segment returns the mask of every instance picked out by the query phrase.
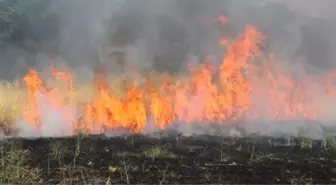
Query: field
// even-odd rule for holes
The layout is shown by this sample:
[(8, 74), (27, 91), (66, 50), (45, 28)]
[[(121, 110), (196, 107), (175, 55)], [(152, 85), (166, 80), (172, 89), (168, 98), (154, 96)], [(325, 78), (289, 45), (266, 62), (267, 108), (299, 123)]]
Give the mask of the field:
[[(1, 184), (151, 184), (219, 183), (224, 184), (240, 183), (277, 184), (336, 184), (336, 131), (333, 131), (335, 116), (333, 104), (336, 104), (336, 73), (332, 72), (313, 75), (302, 71), (302, 76), (286, 68), (274, 57), (268, 53), (263, 53), (261, 45), (266, 37), (251, 25), (247, 25), (243, 34), (232, 40), (220, 39), (219, 43), (227, 49), (220, 66), (211, 65), (211, 59), (191, 68), (188, 74), (174, 75), (130, 72), (132, 77), (125, 75), (113, 77), (103, 72), (97, 74), (91, 79), (85, 79), (71, 70), (51, 68), (49, 76), (32, 69), (22, 80), (14, 83), (4, 82), (0, 83), (0, 113), (1, 149), (1, 167), (0, 180)], [(242, 136), (215, 132), (228, 131), (224, 125), (232, 125), (237, 127), (243, 124)], [(201, 127), (180, 129), (176, 132), (169, 129), (177, 123), (185, 127), (190, 123)], [(250, 120), (270, 121), (258, 127), (246, 123)], [(95, 133), (110, 133), (111, 130), (120, 136), (93, 135)], [(319, 121), (329, 122), (328, 126), (319, 127)], [(303, 130), (295, 130), (298, 122), (303, 126)], [(273, 137), (257, 135), (266, 131)], [(278, 132), (295, 133), (291, 137), (283, 133), (277, 136)], [(27, 136), (41, 136), (34, 139)], [(245, 132), (255, 131), (256, 135)], [(127, 136), (119, 135), (127, 131)], [(204, 125), (208, 130), (201, 130)], [(296, 120), (311, 120), (302, 122)], [(332, 134), (325, 135), (326, 131)], [(315, 138), (320, 140), (306, 139)]]
[[(188, 128), (184, 134), (166, 131), (156, 134), (120, 136), (108, 137), (104, 135), (81, 135), (69, 137), (53, 137), (35, 138), (3, 137), (1, 141), (1, 166), (0, 180), (2, 184), (96, 184), (100, 183), (109, 184), (133, 184), (137, 183), (148, 184), (156, 183), (161, 184), (210, 183), (230, 184), (235, 183), (244, 184), (248, 183), (259, 184), (329, 184), (336, 183), (336, 139), (333, 135), (324, 140), (315, 140), (298, 137), (268, 137), (260, 136), (230, 137), (223, 133), (199, 135), (188, 135)], [(4, 135), (17, 135), (16, 122), (22, 119), (23, 110), (27, 103), (38, 103), (29, 98), (27, 89), (21, 82), (13, 83), (3, 82), (0, 87), (0, 124)], [(73, 88), (76, 92), (76, 106), (94, 97), (94, 89), (89, 85), (79, 85), (75, 84)], [(121, 97), (128, 92), (127, 88), (123, 88), (121, 80), (109, 81), (109, 91), (116, 97)], [(154, 111), (151, 106), (155, 95), (144, 100), (147, 111)], [(161, 106), (158, 116), (165, 116), (164, 111)], [(133, 115), (134, 109), (124, 114)], [(64, 99), (70, 93), (65, 91)], [(192, 101), (187, 108), (192, 108)], [(153, 81), (157, 86), (161, 83)], [(51, 99), (54, 95), (47, 95)], [(221, 130), (216, 127), (212, 130)], [(98, 99), (101, 98), (98, 91)], [(110, 109), (105, 112), (109, 114)], [(193, 132), (199, 130), (194, 128)], [(128, 105), (126, 100), (124, 105)], [(153, 94), (145, 94), (149, 96)], [(139, 121), (139, 125), (143, 122)]]
[(316, 141), (299, 138), (245, 137), (241, 138), (233, 137), (225, 137), (206, 135), (197, 135), (179, 134), (175, 132), (169, 133), (159, 133), (145, 136), (141, 135), (110, 137), (104, 135), (78, 136), (58, 138), (37, 138), (33, 139), (21, 138), (8, 138), (1, 141), (1, 184), (8, 184), (95, 184), (133, 184), (138, 183), (149, 184), (219, 183), (224, 184), (238, 183), (279, 184), (329, 184), (336, 183), (336, 153), (335, 140)]
[[(0, 180), (2, 184), (96, 184), (100, 183), (109, 184), (133, 184), (137, 183), (148, 184), (156, 183), (161, 184), (210, 183), (230, 184), (235, 183), (244, 184), (248, 183), (259, 184), (328, 184), (336, 183), (336, 138), (330, 137), (324, 140), (314, 140), (297, 137), (266, 137), (262, 136), (230, 137), (223, 133), (199, 135), (189, 135), (185, 129), (186, 134), (165, 131), (156, 134), (120, 136), (108, 137), (104, 135), (81, 135), (69, 137), (19, 138), (4, 137), (1, 141), (1, 167)], [(29, 100), (26, 87), (18, 83), (2, 83), (0, 87), (1, 97), (1, 126), (6, 135), (15, 133), (16, 121), (22, 117), (22, 111), (25, 105)], [(93, 91), (91, 87), (82, 85), (76, 87), (78, 103), (91, 96)], [(113, 94), (117, 95), (121, 85), (114, 81), (110, 83)], [(194, 127), (193, 131), (202, 130)], [(221, 130), (215, 127), (214, 130)]]

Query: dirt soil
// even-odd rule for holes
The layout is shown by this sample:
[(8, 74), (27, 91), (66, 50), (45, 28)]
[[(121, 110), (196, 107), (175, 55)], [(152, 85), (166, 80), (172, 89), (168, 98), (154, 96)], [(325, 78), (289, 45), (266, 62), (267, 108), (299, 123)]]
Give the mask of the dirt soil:
[(9, 139), (1, 141), (1, 153), (16, 149), (28, 151), (26, 158), (29, 162), (30, 168), (40, 168), (40, 179), (35, 183), (46, 183), (50, 184), (63, 183), (85, 184), (90, 183), (119, 184), (175, 184), (196, 183), (257, 184), (306, 184), (310, 183), (319, 184), (325, 184), (336, 183), (336, 155), (329, 150), (326, 150), (322, 141), (305, 141), (309, 144), (303, 145), (303, 140), (297, 139), (290, 140), (278, 138), (258, 137), (240, 138), (212, 136), (196, 136), (186, 134), (182, 135), (171, 135), (167, 137), (145, 136), (140, 135), (123, 137), (108, 137), (101, 135), (87, 137), (79, 136), (65, 138)]

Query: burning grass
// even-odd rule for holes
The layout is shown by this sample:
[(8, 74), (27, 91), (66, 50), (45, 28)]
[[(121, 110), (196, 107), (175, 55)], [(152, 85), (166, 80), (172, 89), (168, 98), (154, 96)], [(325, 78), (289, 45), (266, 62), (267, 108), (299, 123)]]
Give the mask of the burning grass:
[(234, 38), (226, 39), (220, 38), (219, 43), (226, 51), (220, 66), (216, 67), (210, 64), (210, 59), (199, 65), (191, 67), (189, 75), (172, 76), (159, 74), (154, 74), (139, 75), (135, 80), (124, 76), (114, 78), (113, 83), (105, 73), (100, 73), (87, 85), (76, 84), (74, 76), (69, 69), (63, 70), (51, 67), (51, 78), (45, 78), (37, 70), (31, 70), (22, 80), (25, 86), (3, 83), (1, 87), (1, 120), (5, 128), (12, 128), (19, 124), (20, 130), (28, 125), (39, 135), (52, 125), (50, 130), (58, 130), (60, 134), (72, 135), (79, 131), (86, 133), (101, 133), (107, 131), (114, 131), (125, 130), (131, 133), (143, 133), (151, 127), (161, 130), (168, 128), (176, 123), (201, 124), (212, 123), (221, 124), (251, 120), (310, 120), (335, 121), (335, 116), (332, 105), (336, 99), (335, 94), (336, 86), (334, 73), (312, 75), (304, 72), (303, 68), (293, 73), (287, 71), (275, 57), (269, 57), (270, 53), (263, 53), (262, 47), (266, 37), (251, 25), (247, 25), (243, 33)]
[[(289, 72), (275, 57), (269, 57), (270, 53), (263, 53), (261, 48), (266, 37), (251, 25), (247, 25), (243, 33), (232, 39), (218, 39), (226, 52), (219, 67), (212, 65), (210, 60), (191, 68), (189, 75), (184, 74), (173, 76), (153, 73), (137, 75), (134, 79), (126, 76), (111, 77), (103, 73), (97, 74), (91, 82), (84, 84), (76, 83), (74, 74), (69, 69), (63, 70), (51, 67), (51, 77), (45, 77), (33, 68), (20, 82), (14, 83), (1, 82), (0, 87), (0, 125), (6, 134), (22, 136), (57, 136), (113, 132), (120, 133), (133, 133), (124, 137), (101, 138), (76, 136), (67, 138), (13, 139), (1, 140), (0, 183), (19, 184), (59, 183), (64, 184), (81, 183), (85, 184), (146, 183), (253, 183), (288, 184), (335, 183), (335, 168), (336, 144), (335, 135), (316, 141), (310, 139), (257, 137), (249, 138), (223, 137), (225, 131), (229, 131), (228, 122), (238, 129), (240, 125), (246, 125), (245, 131), (259, 133), (261, 129), (271, 130), (275, 124), (285, 127), (284, 121), (294, 125), (297, 120), (308, 120), (315, 125), (322, 121), (329, 121), (334, 127), (335, 115), (333, 106), (336, 101), (335, 72), (313, 75), (307, 73), (302, 69), (293, 73)], [(166, 137), (148, 137), (154, 130), (167, 131), (175, 125), (188, 128), (183, 131), (200, 131), (202, 127), (213, 128), (215, 135), (207, 129), (204, 136), (186, 133), (180, 136), (169, 133)], [(266, 122), (268, 127), (256, 127), (247, 121)], [(227, 18), (221, 17), (216, 23), (228, 23)], [(302, 132), (310, 132), (308, 128)]]

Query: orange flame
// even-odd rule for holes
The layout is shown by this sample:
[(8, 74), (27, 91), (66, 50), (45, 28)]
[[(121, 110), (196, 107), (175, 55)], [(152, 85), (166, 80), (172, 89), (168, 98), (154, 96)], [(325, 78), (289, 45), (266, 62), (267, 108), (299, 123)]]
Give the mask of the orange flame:
[[(220, 40), (220, 44), (228, 49), (218, 71), (207, 62), (192, 70), (192, 77), (189, 82), (180, 79), (175, 82), (168, 76), (162, 76), (159, 88), (154, 88), (151, 80), (147, 79), (146, 87), (142, 88), (134, 82), (129, 85), (123, 97), (116, 97), (111, 90), (103, 73), (97, 74), (93, 82), (97, 95), (85, 106), (84, 119), (82, 127), (90, 132), (96, 131), (101, 132), (107, 129), (127, 129), (131, 132), (136, 133), (143, 132), (148, 123), (153, 121), (159, 129), (164, 129), (175, 122), (196, 123), (210, 122), (215, 123), (221, 123), (228, 121), (246, 119), (258, 119), (266, 116), (275, 119), (317, 119), (323, 115), (323, 105), (318, 104), (317, 93), (309, 89), (309, 85), (301, 80), (292, 77), (284, 71), (274, 58), (267, 60), (263, 59), (263, 54), (260, 47), (266, 37), (251, 25), (247, 25), (244, 33), (235, 40)], [(61, 108), (65, 105), (64, 98), (71, 97), (69, 103), (75, 105), (74, 97), (76, 93), (73, 87), (72, 77), (70, 73), (54, 69), (52, 73), (57, 80), (65, 81), (67, 89), (66, 95), (62, 96), (60, 92), (47, 90), (42, 81), (37, 71), (32, 70), (24, 77), (24, 81), (28, 87), (28, 92), (30, 100), (24, 115), (26, 120), (38, 128), (42, 124), (39, 118), (39, 105), (38, 94), (44, 94), (53, 102), (54, 108)], [(330, 98), (336, 98), (334, 78), (336, 73), (332, 73), (319, 77), (313, 78), (311, 84), (324, 84), (323, 91), (324, 95)], [(227, 17), (220, 17), (215, 22), (228, 23)], [(64, 115), (70, 117), (72, 115)]]

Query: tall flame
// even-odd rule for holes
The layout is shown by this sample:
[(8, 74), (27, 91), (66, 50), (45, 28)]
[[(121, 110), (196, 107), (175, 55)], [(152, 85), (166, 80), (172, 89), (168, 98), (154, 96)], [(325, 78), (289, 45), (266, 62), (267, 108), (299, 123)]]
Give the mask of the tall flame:
[[(247, 25), (244, 33), (233, 40), (220, 39), (219, 43), (227, 49), (227, 53), (223, 58), (221, 66), (217, 70), (206, 61), (201, 65), (191, 70), (192, 77), (188, 80), (177, 79), (170, 76), (162, 76), (159, 83), (159, 87), (154, 87), (154, 82), (148, 78), (145, 84), (139, 84), (135, 81), (131, 82), (122, 96), (116, 96), (110, 88), (105, 75), (101, 73), (96, 75), (93, 81), (94, 89), (97, 93), (84, 107), (83, 118), (80, 125), (76, 120), (73, 124), (89, 132), (102, 132), (106, 130), (125, 129), (134, 133), (143, 132), (149, 123), (154, 122), (158, 129), (164, 129), (175, 122), (190, 123), (224, 123), (228, 121), (250, 119), (258, 119), (264, 117), (268, 117), (272, 119), (317, 119), (323, 116), (323, 106), (318, 99), (320, 93), (309, 88), (309, 84), (325, 84), (321, 90), (325, 96), (331, 99), (336, 99), (336, 88), (334, 83), (335, 73), (314, 77), (307, 83), (299, 78), (294, 78), (283, 70), (274, 58), (264, 59), (261, 49), (265, 36), (252, 26)], [(32, 70), (24, 77), (24, 81), (28, 87), (28, 92), (30, 101), (25, 110), (24, 118), (38, 129), (42, 125), (39, 107), (41, 103), (38, 97), (41, 93), (49, 98), (55, 109), (61, 109), (66, 103), (76, 107), (76, 95), (71, 74), (54, 68), (51, 74), (59, 81), (65, 82), (66, 89), (65, 93), (61, 93), (57, 88), (48, 89), (41, 79), (37, 71)], [(229, 19), (221, 17), (214, 22), (227, 23)], [(66, 118), (72, 118), (73, 115), (64, 113)], [(330, 115), (330, 120), (334, 117)]]

